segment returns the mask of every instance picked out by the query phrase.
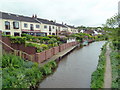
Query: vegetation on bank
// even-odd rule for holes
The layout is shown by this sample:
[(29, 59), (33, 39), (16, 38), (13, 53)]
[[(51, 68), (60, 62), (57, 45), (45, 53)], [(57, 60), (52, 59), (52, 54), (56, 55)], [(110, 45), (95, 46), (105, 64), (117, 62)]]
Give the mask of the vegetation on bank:
[(35, 87), (37, 82), (43, 81), (41, 80), (44, 79), (45, 76), (50, 74), (54, 72), (52, 71), (57, 67), (57, 63), (55, 61), (51, 61), (46, 64), (42, 67), (39, 66), (38, 63), (33, 62), (29, 61), (25, 61), (19, 57), (11, 54), (4, 54), (2, 58), (2, 88), (26, 88)]
[(105, 25), (104, 23), (104, 28), (109, 36), (109, 39), (111, 43), (110, 46), (112, 50), (111, 54), (110, 55), (111, 62), (112, 68), (112, 88), (120, 88), (120, 84), (119, 86), (120, 82), (120, 74), (119, 76), (120, 70), (120, 64), (119, 66), (120, 62), (120, 25), (119, 21), (120, 19), (120, 15), (117, 14), (112, 17), (108, 19), (107, 20)]
[(120, 88), (120, 84), (119, 86), (120, 82), (120, 75), (119, 77), (120, 69), (120, 53), (116, 51), (112, 44), (110, 44), (110, 46), (112, 50), (112, 51), (110, 55), (111, 62), (112, 70), (112, 87), (110, 88)]
[(99, 57), (98, 66), (97, 64), (97, 69), (92, 73), (91, 82), (91, 86), (89, 87), (94, 88), (103, 88), (104, 80), (105, 67), (106, 61), (105, 52), (106, 54), (106, 47), (107, 43), (101, 48), (102, 50), (102, 51)]
[(71, 37), (75, 37), (78, 42), (82, 42), (85, 38), (87, 40), (88, 39), (96, 41), (108, 40), (108, 36), (106, 35), (99, 35), (93, 36), (89, 34), (83, 33), (79, 33), (77, 34), (73, 34), (69, 36)]

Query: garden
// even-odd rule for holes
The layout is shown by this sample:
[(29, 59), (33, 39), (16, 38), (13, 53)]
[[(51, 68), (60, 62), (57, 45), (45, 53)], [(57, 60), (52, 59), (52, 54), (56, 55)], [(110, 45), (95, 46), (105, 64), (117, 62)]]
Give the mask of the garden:
[[(61, 38), (57, 36), (53, 35), (49, 35), (44, 37), (40, 36), (33, 36), (26, 34), (22, 34), (21, 37), (17, 36), (13, 37), (15, 36), (6, 36), (10, 38), (11, 43), (20, 44), (25, 44), (26, 47), (36, 47), (37, 50), (35, 51), (39, 53), (40, 52), (50, 49), (50, 48), (58, 46), (64, 43), (66, 43), (68, 38), (67, 37), (63, 37)], [(5, 38), (5, 35), (4, 36)]]

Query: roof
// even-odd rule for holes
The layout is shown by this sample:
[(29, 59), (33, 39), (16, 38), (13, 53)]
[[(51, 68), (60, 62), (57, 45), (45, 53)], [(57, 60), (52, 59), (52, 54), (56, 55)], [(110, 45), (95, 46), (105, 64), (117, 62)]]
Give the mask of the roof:
[(55, 21), (50, 21), (46, 19), (36, 18), (34, 18), (26, 16), (14, 14), (2, 12), (0, 12), (0, 19), (2, 17), (4, 19), (8, 19), (21, 21), (30, 22), (40, 23), (53, 25), (60, 26), (65, 28), (69, 27), (72, 28), (76, 28), (74, 26), (66, 25), (54, 22)]
[(31, 17), (30, 17), (19, 15), (8, 13), (6, 13), (2, 12), (2, 18), (4, 19), (8, 19), (21, 21), (31, 22), (35, 22), (38, 23), (38, 21), (37, 21)]
[(70, 25), (65, 25), (67, 26), (71, 28), (77, 29), (75, 27)]
[(91, 34), (95, 32), (92, 30), (85, 30), (83, 33)]
[(58, 26), (59, 26), (67, 28), (65, 25), (57, 23), (55, 23), (57, 27)]
[(46, 19), (37, 18), (37, 21), (38, 19), (41, 23), (48, 24), (55, 25), (55, 22), (51, 21), (50, 21)]

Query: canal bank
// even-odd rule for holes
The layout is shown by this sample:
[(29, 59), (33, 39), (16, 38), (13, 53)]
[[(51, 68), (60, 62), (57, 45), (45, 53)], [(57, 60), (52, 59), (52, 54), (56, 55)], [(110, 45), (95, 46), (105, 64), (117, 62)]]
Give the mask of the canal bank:
[(39, 88), (90, 88), (91, 75), (94, 70), (96, 69), (98, 61), (98, 58), (100, 54), (102, 45), (106, 42), (103, 41), (99, 41), (101, 42), (95, 42), (89, 45), (89, 46), (84, 47), (80, 49), (76, 48), (73, 52), (61, 59), (61, 61), (58, 66), (58, 67), (54, 73), (55, 74), (53, 74), (49, 76), (44, 80), (42, 81), (44, 82), (40, 83)]
[(54, 61), (59, 62), (63, 57), (67, 55), (71, 52), (76, 48), (81, 45), (79, 44), (74, 46), (73, 46), (66, 49), (61, 52), (58, 53), (49, 59), (41, 63), (40, 62), (40, 66), (42, 66), (53, 60), (56, 60)]

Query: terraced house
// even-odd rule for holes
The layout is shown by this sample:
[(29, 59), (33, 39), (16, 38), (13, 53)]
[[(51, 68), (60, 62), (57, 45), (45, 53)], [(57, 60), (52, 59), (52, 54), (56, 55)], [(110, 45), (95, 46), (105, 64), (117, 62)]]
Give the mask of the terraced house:
[(12, 14), (10, 13), (0, 12), (0, 31), (3, 31), (1, 32), (7, 35), (17, 36), (21, 36), (22, 33), (24, 33), (36, 36), (52, 35), (59, 35), (63, 32), (77, 33), (78, 32), (75, 27), (69, 26), (65, 24), (61, 24), (57, 23), (56, 22), (51, 20), (52, 21), (50, 21), (46, 19), (42, 19), (37, 17), (37, 15), (34, 15), (31, 17), (20, 15)]

